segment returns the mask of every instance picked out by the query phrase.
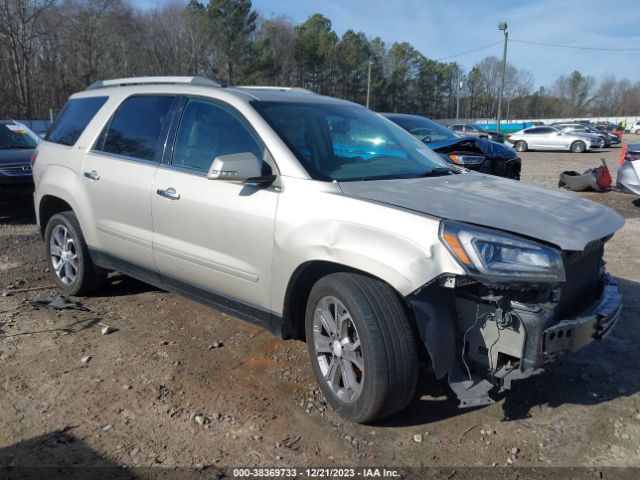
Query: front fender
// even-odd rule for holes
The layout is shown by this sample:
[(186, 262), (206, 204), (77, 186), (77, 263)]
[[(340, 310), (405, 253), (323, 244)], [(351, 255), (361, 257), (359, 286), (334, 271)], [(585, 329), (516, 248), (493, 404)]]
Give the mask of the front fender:
[[(323, 186), (326, 191), (317, 191), (307, 188), (302, 197), (297, 195), (298, 187), (305, 189), (300, 183), (318, 183), (322, 182), (297, 181), (291, 182), (287, 178), (287, 184), (279, 200), (274, 239), (274, 252), (272, 274), (272, 311), (282, 313), (287, 286), (294, 272), (303, 264), (314, 261), (325, 261), (362, 271), (387, 282), (402, 296), (408, 295), (444, 272), (464, 273), (439, 240), (439, 219), (368, 201), (345, 196), (337, 191), (331, 191), (331, 184)], [(304, 204), (298, 198), (304, 198)]]

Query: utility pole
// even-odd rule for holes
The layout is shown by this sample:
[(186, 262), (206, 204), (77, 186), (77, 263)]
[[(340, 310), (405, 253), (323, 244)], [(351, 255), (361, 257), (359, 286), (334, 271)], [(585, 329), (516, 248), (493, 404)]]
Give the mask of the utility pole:
[(499, 22), (499, 30), (504, 31), (504, 46), (500, 85), (498, 102), (497, 121), (497, 130), (500, 131), (501, 115), (502, 103), (504, 87), (506, 67), (507, 49), (508, 37), (507, 26), (507, 22)]
[(459, 118), (460, 97), (460, 89), (462, 85), (461, 86), (460, 75), (460, 69), (458, 66), (457, 71), (457, 78), (456, 82), (457, 82), (456, 103), (456, 120), (460, 119)]
[(367, 90), (366, 107), (369, 108), (370, 104), (370, 96), (371, 76), (371, 71), (373, 62), (374, 61), (370, 60), (368, 66), (368, 73)]

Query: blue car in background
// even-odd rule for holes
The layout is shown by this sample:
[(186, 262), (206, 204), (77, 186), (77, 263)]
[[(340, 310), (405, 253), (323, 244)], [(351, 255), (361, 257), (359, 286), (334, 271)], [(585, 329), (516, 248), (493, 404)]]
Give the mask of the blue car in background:
[(521, 161), (516, 151), (509, 146), (482, 138), (458, 135), (442, 125), (422, 116), (406, 114), (390, 113), (383, 113), (384, 116), (406, 130), (451, 163), (476, 171), (516, 180), (520, 180)]

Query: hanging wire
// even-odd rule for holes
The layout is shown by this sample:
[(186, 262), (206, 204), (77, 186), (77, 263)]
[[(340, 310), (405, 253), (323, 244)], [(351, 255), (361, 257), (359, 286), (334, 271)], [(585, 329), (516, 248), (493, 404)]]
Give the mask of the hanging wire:
[(511, 39), (508, 41), (517, 43), (558, 48), (563, 48), (583, 50), (610, 51), (618, 51), (622, 52), (629, 51), (640, 51), (640, 48), (627, 48), (605, 47), (581, 46), (571, 45), (557, 44), (542, 42), (526, 40)]

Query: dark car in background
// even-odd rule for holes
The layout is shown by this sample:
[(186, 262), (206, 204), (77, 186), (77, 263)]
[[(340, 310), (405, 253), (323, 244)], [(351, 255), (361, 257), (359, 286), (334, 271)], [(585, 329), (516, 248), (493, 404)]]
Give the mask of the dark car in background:
[(599, 130), (589, 123), (573, 122), (558, 122), (550, 124), (553, 126), (565, 132), (597, 134), (601, 141), (600, 148), (605, 148), (611, 145), (621, 143), (618, 135), (605, 131)]
[(500, 143), (504, 143), (505, 139), (504, 135), (500, 132), (487, 130), (477, 125), (471, 124), (450, 124), (447, 128), (460, 135), (477, 137), (480, 138), (485, 138), (492, 141)]
[(472, 136), (460, 136), (442, 125), (422, 116), (406, 114), (383, 113), (384, 116), (412, 134), (451, 163), (473, 170), (516, 180), (520, 180), (521, 161), (516, 151), (509, 146), (483, 138)]
[(38, 137), (23, 124), (10, 120), (0, 120), (0, 195), (17, 191), (33, 190), (34, 186), (30, 162), (33, 155), (38, 144)]

